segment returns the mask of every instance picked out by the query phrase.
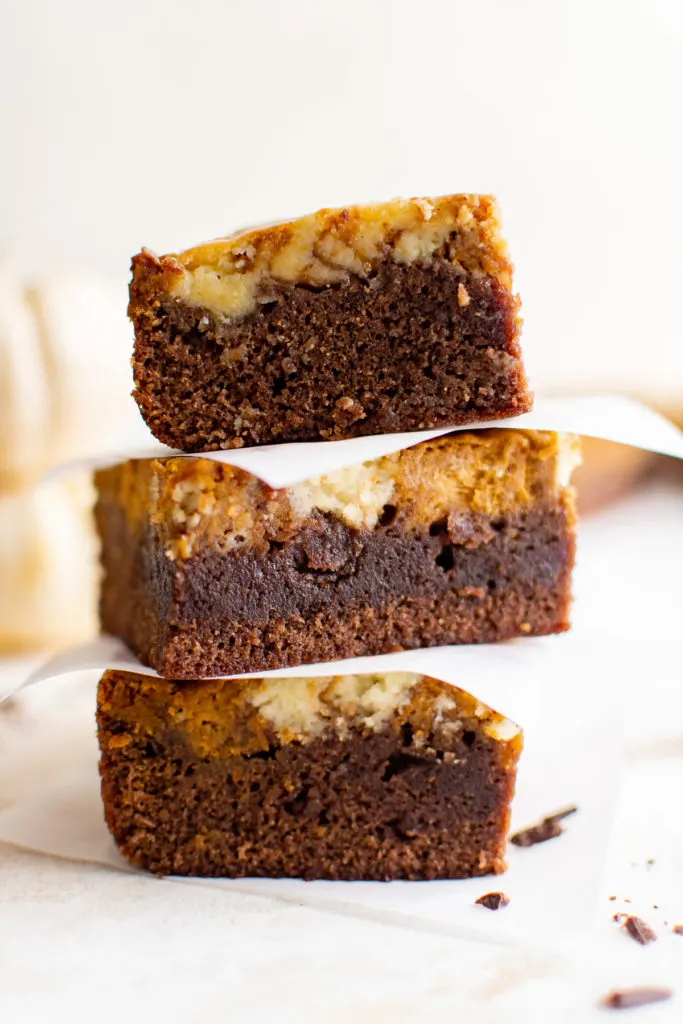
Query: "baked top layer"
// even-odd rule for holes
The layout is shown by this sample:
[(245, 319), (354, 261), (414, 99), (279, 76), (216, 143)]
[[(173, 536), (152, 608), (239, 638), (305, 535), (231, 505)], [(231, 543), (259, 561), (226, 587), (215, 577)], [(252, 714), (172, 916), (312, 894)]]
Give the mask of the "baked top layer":
[(136, 865), (159, 873), (237, 877), (246, 875), (341, 879), (456, 878), (502, 871), (517, 762), (522, 744), (521, 730), (463, 691), (435, 679), (403, 673), (358, 677), (167, 682), (125, 673), (107, 672), (99, 684), (97, 713), (103, 800), (106, 820), (122, 853)]
[(543, 499), (553, 502), (568, 485), (571, 473), (580, 460), (579, 440), (574, 436), (549, 432), (493, 429), (475, 432), (456, 432), (375, 460), (350, 467), (277, 491), (241, 470), (206, 459), (180, 458), (131, 461), (95, 474), (100, 494), (124, 508), (132, 530), (150, 524), (162, 539), (168, 558), (182, 560), (209, 546), (223, 552), (252, 548), (267, 552), (270, 541), (284, 541), (317, 513), (337, 518), (350, 528), (371, 530), (392, 520), (406, 530), (419, 529), (459, 512), (490, 517), (502, 516)]
[[(156, 288), (189, 305), (203, 307), (223, 319), (240, 319), (256, 311), (259, 305), (269, 301), (273, 289), (282, 285), (321, 288), (346, 282), (353, 276), (365, 279), (379, 262), (388, 259), (405, 264), (425, 261), (450, 241), (449, 262), (474, 278), (489, 276), (509, 292), (512, 284), (512, 268), (501, 232), (497, 207), (493, 197), (465, 194), (428, 198), (397, 199), (384, 203), (322, 210), (307, 216), (269, 226), (253, 228), (174, 254), (156, 257), (146, 249), (133, 259), (134, 276), (154, 276)], [(459, 298), (467, 305), (468, 295), (464, 284)]]
[[(404, 671), (358, 675), (248, 679), (221, 679), (176, 682), (111, 670), (104, 675), (102, 704), (116, 709), (120, 719), (128, 724), (132, 735), (150, 735), (169, 727), (184, 733), (196, 757), (206, 758), (244, 755), (268, 749), (271, 744), (304, 744), (321, 737), (345, 739), (352, 728), (365, 732), (379, 732), (388, 728), (396, 716), (433, 733), (435, 726), (444, 736), (458, 729), (476, 729), (516, 755), (521, 746), (521, 728), (463, 690), (427, 676)], [(121, 749), (131, 740), (121, 733), (113, 745)]]

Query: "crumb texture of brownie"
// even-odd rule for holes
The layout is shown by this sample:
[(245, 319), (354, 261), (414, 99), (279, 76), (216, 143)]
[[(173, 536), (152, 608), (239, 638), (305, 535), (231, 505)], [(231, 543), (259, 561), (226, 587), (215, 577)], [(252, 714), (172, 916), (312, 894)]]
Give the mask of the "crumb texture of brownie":
[(106, 821), (123, 855), (135, 865), (161, 875), (297, 877), (358, 880), (424, 879), (468, 877), (503, 872), (510, 808), (522, 738), (519, 728), (460, 690), (431, 678), (403, 673), (358, 677), (229, 680), (177, 683), (110, 671), (100, 680), (97, 713), (102, 789)]
[(488, 196), (456, 195), (430, 199), (401, 200), (376, 206), (328, 210), (284, 224), (248, 231), (176, 255), (157, 257), (145, 249), (133, 259), (129, 312), (135, 328), (134, 394), (145, 421), (158, 439), (182, 450), (196, 452), (258, 444), (331, 439), (465, 423), (519, 414), (531, 407), (519, 345), (519, 301), (511, 290), (512, 269), (502, 237), (495, 202)]
[(355, 478), (344, 472), (278, 492), (244, 473), (207, 460), (181, 459), (130, 462), (98, 473), (96, 517), (102, 541), (101, 619), (104, 630), (123, 639), (142, 660), (167, 678), (194, 679), (452, 643), (490, 642), (525, 635), (542, 635), (567, 629), (574, 548), (573, 493), (567, 482), (576, 454), (576, 439), (549, 434), (493, 430), (479, 434), (456, 434), (359, 467)]

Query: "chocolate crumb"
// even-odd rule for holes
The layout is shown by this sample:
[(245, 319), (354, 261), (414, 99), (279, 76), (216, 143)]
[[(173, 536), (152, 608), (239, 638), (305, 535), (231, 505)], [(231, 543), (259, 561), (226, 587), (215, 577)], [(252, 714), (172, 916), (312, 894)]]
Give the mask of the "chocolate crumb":
[(622, 912), (617, 912), (612, 916), (612, 920), (618, 923), (622, 923), (621, 922), (627, 915)]
[(612, 1009), (622, 1009), (636, 1007), (664, 1001), (671, 999), (673, 994), (671, 990), (663, 988), (636, 988), (619, 991), (614, 991), (605, 996), (602, 1002), (605, 1007)]
[(522, 847), (529, 847), (546, 841), (562, 834), (563, 830), (562, 826), (558, 822), (553, 819), (545, 819), (541, 824), (527, 828), (516, 833), (511, 837), (511, 842), (515, 845)]
[(571, 805), (549, 816), (545, 820), (560, 821), (578, 812), (578, 807), (575, 805)]
[(655, 933), (646, 922), (636, 916), (632, 915), (627, 917), (622, 927), (624, 928), (633, 939), (642, 945), (646, 945), (652, 941), (656, 941), (657, 937)]
[(572, 806), (546, 817), (538, 824), (519, 831), (512, 836), (510, 841), (515, 845), (522, 847), (529, 847), (561, 835), (564, 830), (561, 821), (578, 810), (577, 806)]
[(646, 866), (649, 867), (653, 866), (656, 862), (654, 858), (651, 858), (646, 860)]
[(618, 898), (614, 895), (608, 897), (609, 901), (614, 901)]
[(502, 892), (491, 892), (481, 896), (475, 902), (475, 904), (481, 905), (490, 910), (496, 910), (509, 904), (510, 900), (508, 896)]
[(683, 924), (675, 924), (672, 930), (674, 934), (679, 935), (683, 935)]

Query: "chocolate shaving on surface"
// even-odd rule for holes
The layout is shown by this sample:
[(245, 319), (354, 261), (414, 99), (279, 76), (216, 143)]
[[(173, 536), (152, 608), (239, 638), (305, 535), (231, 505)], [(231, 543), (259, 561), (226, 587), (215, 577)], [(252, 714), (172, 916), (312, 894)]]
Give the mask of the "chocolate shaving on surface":
[(664, 988), (649, 988), (632, 989), (610, 992), (602, 1001), (604, 1007), (612, 1009), (626, 1009), (664, 1001), (672, 998), (673, 994), (671, 990)]
[(679, 935), (683, 935), (683, 924), (675, 924), (672, 930), (674, 934)]
[(475, 899), (475, 904), (481, 905), (490, 910), (496, 910), (509, 904), (510, 900), (508, 896), (502, 892), (492, 892), (483, 895), (476, 900)]
[(578, 807), (575, 805), (571, 805), (551, 815), (544, 819), (545, 821), (549, 820), (560, 821), (574, 814), (578, 811)]
[(565, 818), (573, 814), (579, 809), (575, 806), (571, 806), (554, 814), (547, 816), (538, 824), (519, 831), (512, 835), (510, 842), (521, 847), (529, 847), (561, 835), (564, 829), (561, 823)]
[(516, 833), (512, 836), (510, 841), (515, 845), (522, 847), (529, 847), (546, 841), (562, 834), (563, 830), (562, 826), (558, 822), (553, 819), (545, 819), (541, 824), (527, 828)]
[(633, 939), (643, 946), (657, 940), (656, 934), (647, 923), (637, 916), (632, 915), (627, 917), (622, 926)]

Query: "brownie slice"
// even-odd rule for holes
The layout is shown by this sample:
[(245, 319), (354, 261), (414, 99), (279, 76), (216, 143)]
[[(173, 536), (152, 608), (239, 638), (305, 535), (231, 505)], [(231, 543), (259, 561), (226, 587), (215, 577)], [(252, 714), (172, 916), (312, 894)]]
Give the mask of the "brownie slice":
[(189, 453), (272, 443), (333, 439), (472, 422), (515, 415), (531, 406), (519, 348), (518, 300), (511, 292), (512, 269), (501, 234), (494, 200), (489, 196), (456, 195), (432, 199), (397, 200), (384, 204), (322, 211), (295, 221), (242, 232), (181, 253), (158, 258), (146, 249), (133, 258), (129, 313), (135, 327), (134, 394), (144, 418), (158, 440)]
[(131, 863), (159, 874), (292, 877), (358, 880), (459, 878), (502, 872), (516, 767), (523, 740), (519, 728), (459, 689), (430, 678), (406, 673), (321, 678), (224, 680), (177, 683), (110, 670), (99, 683), (97, 720), (101, 753), (100, 769), (106, 821), (121, 852)]
[(550, 433), (492, 429), (454, 434), (282, 490), (274, 490), (243, 471), (210, 460), (188, 457), (132, 461), (98, 472), (96, 517), (102, 542), (101, 622), (104, 630), (123, 639), (140, 658), (168, 679), (197, 679), (451, 643), (491, 642), (518, 636), (547, 634), (567, 629), (574, 548), (573, 492), (567, 481), (577, 454), (576, 438)]

